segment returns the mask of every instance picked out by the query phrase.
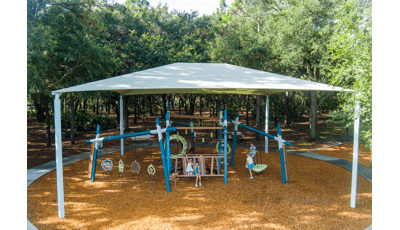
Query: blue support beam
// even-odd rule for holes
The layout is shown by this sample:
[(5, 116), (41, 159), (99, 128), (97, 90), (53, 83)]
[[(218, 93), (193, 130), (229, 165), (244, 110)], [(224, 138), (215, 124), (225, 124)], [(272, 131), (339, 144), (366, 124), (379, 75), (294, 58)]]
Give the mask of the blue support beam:
[[(171, 171), (171, 167), (172, 168), (170, 156), (171, 154), (171, 150), (169, 141), (170, 139), (170, 135), (168, 131), (166, 133), (166, 153), (167, 167), (168, 175)], [(170, 119), (169, 102), (168, 105), (168, 111), (166, 115), (166, 128), (170, 128)]]
[[(136, 133), (132, 133), (120, 135), (108, 137), (92, 139), (86, 141), (86, 143), (99, 142), (109, 141), (123, 138), (127, 138), (132, 137), (145, 135), (152, 134), (157, 134), (158, 132), (158, 130), (149, 130), (147, 131), (138, 132)], [(167, 132), (173, 132), (177, 130), (175, 127), (169, 127), (171, 128), (161, 129), (161, 131), (162, 133)]]
[[(221, 156), (222, 148), (222, 131), (223, 130), (219, 129), (219, 147), (218, 152), (220, 157)], [(221, 122), (223, 118), (222, 115), (222, 105), (220, 105), (220, 123), (219, 121), (220, 125), (219, 125), (221, 128), (222, 124)], [(219, 158), (218, 161), (218, 169), (220, 172), (221, 168), (221, 158)]]
[[(156, 120), (157, 130), (159, 142), (161, 152), (161, 156), (163, 165), (165, 181), (166, 181), (167, 192), (170, 193), (171, 191), (170, 183), (169, 178), (169, 172), (167, 172), (167, 163), (165, 157), (164, 145), (162, 137), (161, 127), (159, 117), (157, 117)], [(176, 128), (175, 129), (176, 131)]]
[[(284, 184), (289, 181), (286, 180), (286, 175), (285, 164), (287, 164), (288, 163), (284, 161), (283, 145), (281, 141), (278, 141), (279, 148), (279, 152), (280, 158), (281, 167), (282, 183)], [(279, 124), (277, 127), (278, 140), (279, 139), (281, 139), (281, 128)]]
[(227, 152), (227, 145), (228, 147), (227, 140), (227, 109), (225, 109), (224, 112), (224, 121), (223, 125), (224, 133), (224, 183), (227, 184)]
[[(95, 180), (96, 165), (97, 159), (98, 148), (100, 145), (100, 143), (96, 143), (95, 146), (93, 157), (92, 168), (91, 177), (91, 181), (94, 182)], [(100, 136), (100, 130), (101, 128), (99, 124), (97, 124), (96, 137), (97, 138), (101, 137)]]
[[(232, 119), (228, 119), (226, 120), (232, 123), (237, 124), (241, 127), (248, 129), (261, 135), (268, 137), (268, 138), (276, 140), (278, 138), (272, 135), (256, 129), (237, 122), (230, 120)], [(283, 143), (288, 146), (292, 146), (291, 142), (285, 141)]]

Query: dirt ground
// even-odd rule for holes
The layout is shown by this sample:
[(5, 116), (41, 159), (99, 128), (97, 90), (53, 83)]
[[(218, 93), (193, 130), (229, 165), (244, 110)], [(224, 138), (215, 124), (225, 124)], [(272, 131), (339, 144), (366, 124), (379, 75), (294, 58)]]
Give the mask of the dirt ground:
[[(234, 167), (228, 167), (228, 184), (224, 185), (223, 178), (203, 178), (201, 187), (195, 188), (195, 178), (181, 179), (177, 181), (176, 187), (171, 183), (172, 192), (167, 194), (159, 148), (153, 147), (150, 155), (149, 149), (136, 149), (136, 160), (141, 164), (140, 182), (137, 186), (137, 174), (135, 174), (135, 187), (132, 186), (132, 173), (128, 167), (135, 159), (135, 150), (126, 151), (122, 159), (125, 165), (123, 184), (119, 185), (117, 165), (119, 160), (119, 152), (102, 155), (102, 160), (107, 157), (113, 161), (114, 167), (111, 173), (111, 183), (109, 171), (103, 174), (99, 160), (97, 164), (96, 182), (92, 182), (87, 178), (88, 159), (73, 163), (64, 167), (65, 218), (59, 219), (57, 213), (57, 199), (55, 170), (46, 174), (31, 184), (27, 189), (27, 198), (28, 218), (38, 229), (364, 229), (372, 224), (372, 184), (363, 177), (358, 176), (357, 209), (350, 208), (351, 171), (332, 164), (304, 157), (288, 154), (290, 182), (284, 185), (281, 178), (279, 154), (273, 151), (263, 155), (263, 163), (268, 165), (267, 169), (250, 181), (248, 170), (244, 168), (247, 149), (243, 148), (237, 149)], [(297, 130), (308, 124), (300, 119), (295, 128), (283, 128), (283, 138), (291, 142), (293, 147), (288, 148), (305, 151), (330, 146), (336, 141), (348, 141), (347, 132), (334, 126), (329, 126), (321, 131), (323, 137), (319, 141), (307, 142), (307, 134), (299, 134)], [(28, 134), (27, 141), (28, 169), (55, 159), (54, 147), (45, 147), (45, 131), (41, 129), (43, 125), (28, 117)], [(69, 144), (69, 138), (63, 138), (63, 157), (89, 151), (90, 146), (83, 141), (94, 138), (95, 131), (80, 133), (76, 140), (76, 145)], [(352, 161), (352, 144), (345, 144), (316, 151), (317, 153)], [(149, 189), (149, 176), (145, 170), (151, 161), (156, 168), (154, 192)], [(370, 152), (359, 156), (359, 164), (371, 167)], [(247, 144), (254, 141), (254, 136), (241, 130), (247, 137), (241, 144)], [(101, 132), (102, 136), (118, 135), (118, 130), (106, 130)], [(149, 125), (140, 119), (139, 124), (132, 127), (132, 131)], [(119, 141), (107, 144), (108, 148), (119, 145)], [(130, 147), (131, 141), (126, 139), (125, 145)], [(275, 141), (269, 141), (270, 146), (276, 146)], [(319, 120), (324, 126), (324, 116)], [(276, 135), (276, 130), (271, 130), (271, 134)], [(324, 131), (331, 134), (324, 137)], [(359, 151), (363, 152), (362, 144)]]

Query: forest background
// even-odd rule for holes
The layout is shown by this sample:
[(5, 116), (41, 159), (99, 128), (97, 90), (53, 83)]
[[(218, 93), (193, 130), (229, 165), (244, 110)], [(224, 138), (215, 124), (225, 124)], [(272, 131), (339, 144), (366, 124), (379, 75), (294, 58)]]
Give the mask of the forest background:
[[(371, 147), (372, 139), (372, 1), (314, 0), (269, 1), (265, 0), (235, 1), (229, 9), (224, 0), (220, 0), (220, 8), (213, 14), (199, 17), (197, 11), (187, 12), (169, 11), (166, 5), (150, 6), (146, 0), (128, 0), (123, 4), (94, 0), (27, 0), (27, 100), (29, 105), (34, 105), (35, 110), (27, 115), (37, 117), (38, 122), (46, 122), (48, 133), (47, 145), (51, 146), (50, 129), (53, 113), (50, 91), (177, 62), (208, 62), (227, 63), (334, 85), (355, 90), (357, 94), (325, 92), (294, 92), (272, 95), (270, 99), (270, 116), (275, 124), (291, 124), (296, 117), (305, 113), (309, 115), (310, 131), (310, 140), (319, 139), (317, 111), (333, 112), (333, 119), (351, 125), (354, 118), (355, 101), (360, 101), (362, 118), (361, 139)], [(131, 112), (136, 117), (143, 114), (153, 115), (152, 106), (161, 106), (161, 117), (165, 116), (167, 102), (176, 103), (185, 107), (185, 114), (193, 114), (195, 104), (204, 105), (214, 114), (217, 110), (215, 104), (228, 105), (230, 116), (246, 102), (247, 109), (256, 111), (258, 128), (263, 117), (264, 101), (258, 96), (228, 95), (206, 95), (186, 94), (176, 95), (124, 95), (124, 110), (125, 130), (129, 132), (128, 117)], [(95, 123), (99, 123), (105, 128), (117, 125), (107, 117), (98, 116), (89, 118), (88, 108), (95, 105), (97, 116), (99, 108), (114, 112), (119, 121), (118, 93), (109, 92), (67, 93), (61, 96), (64, 101), (64, 113), (68, 113), (63, 122), (70, 127), (71, 143), (74, 143), (74, 128), (89, 130), (95, 128)]]

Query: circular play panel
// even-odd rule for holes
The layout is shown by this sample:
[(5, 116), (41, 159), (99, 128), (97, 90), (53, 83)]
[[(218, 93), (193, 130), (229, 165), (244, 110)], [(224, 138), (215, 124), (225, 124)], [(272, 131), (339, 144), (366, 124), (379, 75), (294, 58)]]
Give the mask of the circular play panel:
[[(152, 148), (152, 155), (149, 154), (149, 149), (136, 149), (136, 157), (134, 150), (129, 150), (121, 157), (119, 152), (104, 154), (101, 159), (97, 159), (96, 179), (93, 183), (88, 177), (88, 159), (69, 164), (63, 167), (65, 214), (65, 218), (59, 218), (57, 213), (57, 197), (56, 174), (55, 169), (36, 180), (27, 187), (27, 205), (29, 221), (39, 229), (241, 229), (245, 228), (252, 229), (364, 229), (372, 224), (372, 185), (367, 179), (358, 176), (357, 206), (354, 210), (350, 206), (350, 193), (351, 171), (330, 163), (300, 156), (288, 154), (290, 180), (287, 184), (282, 183), (279, 152), (270, 151), (267, 155), (260, 150), (258, 154), (262, 155), (262, 164), (268, 166), (258, 174), (253, 172), (254, 179), (249, 179), (249, 170), (245, 168), (248, 148), (236, 148), (234, 167), (228, 166), (228, 183), (224, 184), (224, 177), (202, 177), (201, 187), (195, 187), (195, 177), (180, 178), (171, 185), (172, 193), (167, 193), (165, 180), (159, 148)], [(121, 161), (124, 165), (123, 177), (119, 177), (119, 170), (114, 169), (107, 173), (104, 180), (101, 163), (107, 159), (103, 165), (107, 169)], [(140, 171), (140, 183), (133, 183), (133, 176), (138, 177), (131, 169), (135, 159), (142, 167), (133, 167)], [(154, 177), (147, 172), (149, 164), (154, 167)]]

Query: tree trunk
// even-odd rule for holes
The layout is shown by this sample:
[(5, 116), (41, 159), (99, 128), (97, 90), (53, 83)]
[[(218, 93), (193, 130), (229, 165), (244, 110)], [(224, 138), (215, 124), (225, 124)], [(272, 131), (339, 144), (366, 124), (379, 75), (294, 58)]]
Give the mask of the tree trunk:
[(68, 135), (68, 130), (67, 132), (68, 127), (67, 124), (66, 109), (66, 98), (64, 98), (64, 126), (65, 128), (64, 133), (65, 131), (64, 135), (65, 139)]
[(89, 100), (85, 99), (84, 98), (83, 104), (83, 108), (85, 112), (87, 109), (87, 101)]
[[(257, 95), (256, 98), (256, 129), (259, 130), (260, 130), (260, 95)], [(256, 140), (259, 141), (260, 139), (258, 132), (256, 135)]]
[(152, 116), (152, 100), (151, 95), (148, 95), (149, 107), (149, 115)]
[(46, 138), (47, 146), (50, 147), (51, 147), (51, 140), (50, 123), (49, 106), (49, 104), (46, 98), (46, 106), (45, 104), (46, 108), (45, 110), (46, 112)]
[(249, 126), (249, 113), (248, 115), (249, 109), (249, 95), (246, 95), (246, 125)]
[(293, 93), (286, 92), (285, 100), (285, 104), (284, 119), (284, 125), (285, 127), (288, 123), (288, 117), (289, 109), (290, 101), (293, 95)]
[(161, 112), (162, 118), (166, 119), (165, 118), (165, 117), (167, 110), (167, 101), (166, 94), (164, 94), (161, 96), (162, 100), (162, 108)]
[(179, 116), (181, 113), (181, 96), (180, 94), (178, 99), (179, 109)]
[(311, 91), (310, 94), (310, 110), (309, 114), (310, 132), (310, 138), (311, 140), (315, 140), (318, 139), (318, 128), (317, 105), (317, 92), (315, 91)]
[(99, 98), (97, 95), (96, 100), (96, 114), (98, 117), (99, 113)]
[(124, 130), (126, 131), (130, 131), (129, 126), (129, 106), (131, 99), (132, 101), (133, 96), (129, 95), (127, 97), (126, 95), (124, 99), (123, 100), (124, 107), (123, 109), (123, 113), (124, 127), (125, 125)]
[[(310, 110), (309, 114), (310, 134), (310, 140), (314, 140), (318, 139), (318, 126), (317, 107), (317, 91), (311, 91), (310, 93), (309, 91), (310, 99)], [(318, 67), (314, 67), (314, 71), (312, 73), (311, 69), (311, 65), (307, 63), (307, 72), (310, 78), (314, 80), (316, 82), (318, 82), (319, 78), (319, 69)]]
[(193, 94), (189, 96), (190, 106), (189, 113), (190, 115), (194, 115), (195, 104), (196, 96), (197, 95), (193, 95)]
[(202, 97), (200, 94), (200, 100), (199, 98), (200, 106), (199, 105), (200, 110), (199, 115), (202, 116), (202, 103), (203, 105), (202, 101)]
[(138, 103), (139, 103), (136, 97), (134, 100), (134, 124), (137, 124), (138, 110), (138, 106), (139, 108)]
[(37, 112), (36, 115), (38, 122), (44, 122), (46, 118), (45, 113), (45, 107), (44, 109), (43, 104), (44, 98), (43, 93), (36, 93), (38, 94), (33, 94), (32, 98), (33, 100), (36, 111)]
[(74, 98), (72, 93), (70, 93), (70, 107), (69, 105), (70, 109), (70, 136), (71, 144), (75, 144), (75, 140), (74, 125)]

